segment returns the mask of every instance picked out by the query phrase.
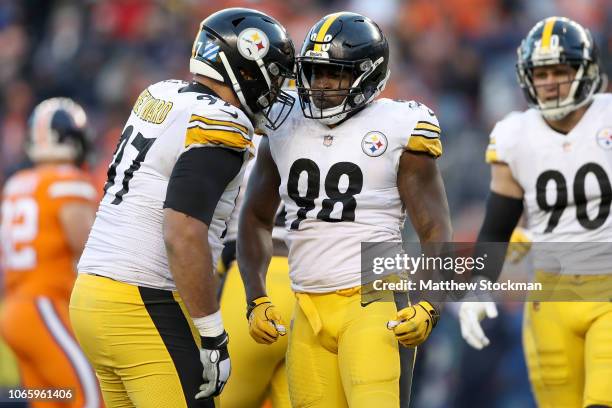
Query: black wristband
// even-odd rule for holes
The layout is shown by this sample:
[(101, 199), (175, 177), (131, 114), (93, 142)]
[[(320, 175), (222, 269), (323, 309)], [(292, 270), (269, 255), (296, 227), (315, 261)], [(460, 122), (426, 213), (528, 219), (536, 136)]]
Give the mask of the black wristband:
[(217, 336), (213, 337), (207, 337), (201, 336), (201, 346), (206, 349), (213, 350), (220, 350), (227, 347), (228, 342), (229, 344), (229, 336), (225, 330), (223, 333)]

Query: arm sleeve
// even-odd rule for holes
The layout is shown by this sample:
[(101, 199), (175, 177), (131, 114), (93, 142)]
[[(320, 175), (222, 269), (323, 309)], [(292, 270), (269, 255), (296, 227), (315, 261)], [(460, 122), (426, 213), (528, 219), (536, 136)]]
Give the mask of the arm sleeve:
[(476, 253), (476, 257), (487, 255), (487, 267), (479, 273), (494, 283), (498, 279), (504, 264), (508, 242), (523, 212), (523, 200), (517, 199), (491, 192), (487, 202), (485, 218), (477, 239)]
[(193, 217), (210, 226), (211, 221), (219, 200), (230, 182), (240, 173), (244, 158), (244, 153), (224, 148), (217, 148), (212, 147), (190, 149), (181, 155), (174, 166), (168, 185), (164, 207), (172, 209)]

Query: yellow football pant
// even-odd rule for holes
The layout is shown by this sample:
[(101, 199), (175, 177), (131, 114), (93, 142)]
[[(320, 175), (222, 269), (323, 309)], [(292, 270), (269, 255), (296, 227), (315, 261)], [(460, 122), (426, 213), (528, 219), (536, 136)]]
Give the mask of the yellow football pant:
[(397, 341), (391, 331), (386, 328), (387, 321), (394, 318), (396, 313), (395, 303), (391, 300), (370, 303), (365, 307), (361, 307), (361, 296), (358, 290), (348, 290), (325, 294), (297, 294), (298, 304), (295, 309), (287, 356), (288, 381), (292, 405), (297, 408), (383, 407), (388, 408), (399, 407), (399, 390), (400, 362)]
[[(246, 301), (244, 288), (236, 262), (233, 263), (226, 275), (221, 298), (221, 310), (226, 330), (231, 338), (228, 347), (233, 371), (220, 399), (222, 408), (257, 408), (261, 406), (265, 398), (269, 397), (274, 408), (291, 408), (285, 368), (285, 355), (287, 347), (287, 336), (281, 337), (272, 345), (257, 344), (250, 336), (246, 316)], [(274, 256), (267, 271), (267, 283), (268, 294), (288, 325), (296, 301), (290, 287), (288, 258)]]
[(198, 400), (194, 398), (202, 381), (202, 366), (199, 355), (200, 337), (180, 298), (173, 292), (135, 286), (103, 277), (79, 274), (75, 284), (70, 305), (70, 317), (77, 338), (96, 372), (107, 408), (169, 408), (198, 407), (215, 408), (212, 399)]
[[(539, 408), (572, 408), (596, 405), (612, 406), (612, 302), (532, 302), (525, 305), (523, 340), (530, 380)], [(556, 280), (558, 290), (587, 293), (582, 288), (590, 281), (601, 283), (601, 277), (582, 277), (578, 280), (572, 276), (557, 277), (551, 278)], [(535, 280), (544, 283), (550, 278), (538, 272)]]

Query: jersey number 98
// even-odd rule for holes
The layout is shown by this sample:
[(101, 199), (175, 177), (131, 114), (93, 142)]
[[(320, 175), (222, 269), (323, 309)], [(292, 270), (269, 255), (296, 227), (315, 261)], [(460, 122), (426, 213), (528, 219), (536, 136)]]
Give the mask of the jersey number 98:
[[(321, 209), (317, 214), (316, 218), (323, 221), (328, 222), (354, 221), (357, 204), (355, 196), (361, 192), (363, 185), (363, 174), (359, 166), (350, 162), (339, 162), (331, 166), (325, 178), (324, 186), (327, 197), (322, 200)], [(291, 230), (299, 229), (300, 222), (306, 218), (307, 213), (315, 208), (315, 201), (319, 196), (321, 178), (320, 169), (313, 160), (302, 158), (295, 161), (290, 168), (287, 186), (288, 195), (296, 204), (299, 208), (296, 219), (291, 224)], [(300, 176), (304, 171), (307, 176), (307, 185), (306, 194), (302, 196), (297, 188)], [(342, 203), (342, 212), (340, 218), (332, 218), (331, 214), (336, 203)], [(340, 180), (343, 175), (348, 176), (348, 186), (345, 191), (340, 191)]]

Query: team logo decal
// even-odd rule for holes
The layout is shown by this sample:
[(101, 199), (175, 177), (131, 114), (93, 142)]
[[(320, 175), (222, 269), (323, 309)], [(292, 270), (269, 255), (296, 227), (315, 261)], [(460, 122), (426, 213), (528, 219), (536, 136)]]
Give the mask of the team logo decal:
[(363, 152), (367, 155), (371, 157), (377, 157), (383, 154), (386, 150), (388, 143), (386, 136), (382, 133), (377, 131), (371, 131), (366, 134), (363, 138), (361, 143)]
[(598, 132), (596, 136), (597, 142), (600, 147), (605, 150), (611, 150), (612, 148), (612, 127), (607, 127), (602, 129)]
[(247, 28), (239, 34), (237, 43), (240, 54), (245, 58), (251, 60), (261, 59), (266, 55), (269, 49), (269, 40), (264, 32), (256, 28)]

